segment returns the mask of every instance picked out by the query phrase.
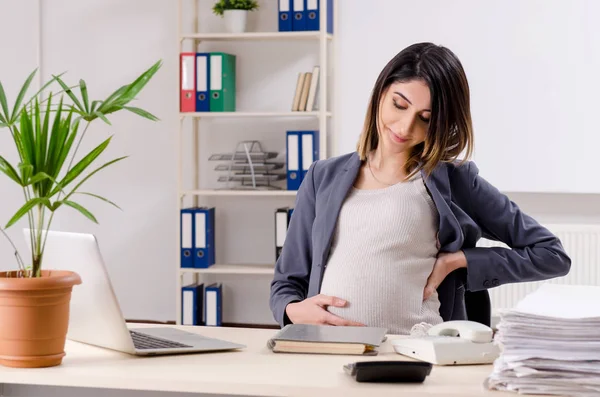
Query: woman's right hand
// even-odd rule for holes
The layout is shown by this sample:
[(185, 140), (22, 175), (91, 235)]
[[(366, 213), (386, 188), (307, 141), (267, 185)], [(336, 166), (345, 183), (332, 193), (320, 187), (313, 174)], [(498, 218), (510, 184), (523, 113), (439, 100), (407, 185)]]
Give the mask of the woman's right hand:
[(364, 324), (344, 319), (331, 313), (326, 310), (326, 306), (344, 307), (347, 303), (345, 300), (335, 297), (320, 294), (304, 300), (300, 302), (289, 303), (286, 307), (286, 313), (291, 322), (297, 324), (316, 324), (325, 325), (348, 326), (364, 326)]

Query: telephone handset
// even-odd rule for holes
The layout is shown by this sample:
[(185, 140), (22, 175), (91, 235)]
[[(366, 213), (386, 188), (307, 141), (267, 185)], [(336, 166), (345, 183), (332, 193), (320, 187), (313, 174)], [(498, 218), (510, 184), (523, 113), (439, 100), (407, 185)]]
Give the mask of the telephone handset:
[(396, 339), (392, 341), (394, 349), (397, 353), (437, 365), (486, 364), (492, 363), (499, 355), (500, 349), (493, 341), (493, 332), (491, 328), (477, 322), (462, 320), (454, 320), (438, 324), (431, 327), (424, 336)]
[(459, 337), (477, 343), (485, 343), (493, 341), (493, 330), (489, 327), (483, 324), (477, 322), (462, 320), (454, 320), (445, 322), (432, 326), (428, 331), (428, 336), (448, 336)]

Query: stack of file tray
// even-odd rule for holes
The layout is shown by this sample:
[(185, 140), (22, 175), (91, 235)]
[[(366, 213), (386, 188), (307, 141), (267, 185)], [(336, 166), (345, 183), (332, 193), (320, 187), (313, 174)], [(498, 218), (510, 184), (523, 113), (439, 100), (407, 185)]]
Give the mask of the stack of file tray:
[[(263, 151), (259, 141), (242, 141), (237, 144), (234, 152), (230, 153), (214, 154), (210, 156), (209, 161), (226, 161), (226, 163), (217, 165), (214, 170), (228, 173), (219, 177), (217, 181), (226, 183), (225, 189), (256, 190), (279, 190), (282, 188), (271, 184), (274, 182), (285, 179), (286, 175), (284, 167), (286, 163), (274, 160), (278, 154), (277, 152), (269, 152)], [(236, 184), (232, 186), (229, 182), (235, 182)]]

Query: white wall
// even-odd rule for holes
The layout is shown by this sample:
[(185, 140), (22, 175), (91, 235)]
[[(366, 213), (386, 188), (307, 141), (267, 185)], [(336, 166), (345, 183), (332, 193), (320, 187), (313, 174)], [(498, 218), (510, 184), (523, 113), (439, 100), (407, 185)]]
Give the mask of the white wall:
[[(117, 203), (123, 211), (96, 200), (79, 199), (96, 216), (100, 224), (96, 226), (76, 212), (66, 208), (58, 212), (53, 223), (53, 229), (92, 232), (97, 235), (116, 290), (127, 318), (173, 319), (174, 295), (173, 231), (177, 226), (176, 203), (175, 145), (172, 136), (177, 120), (177, 60), (174, 3), (169, 1), (122, 1), (114, 0), (90, 1), (54, 0), (42, 4), (41, 12), (42, 26), (41, 36), (42, 55), (40, 67), (45, 80), (53, 73), (67, 72), (64, 79), (74, 85), (81, 78), (85, 79), (91, 98), (102, 99), (119, 86), (131, 81), (140, 73), (159, 59), (164, 59), (164, 66), (139, 96), (137, 105), (155, 114), (162, 121), (153, 123), (132, 114), (117, 114), (111, 117), (112, 128), (97, 122), (91, 126), (80, 150), (89, 149), (114, 133), (114, 138), (101, 158), (105, 161), (124, 155), (129, 158), (99, 173), (88, 182), (86, 190), (106, 197)], [(10, 102), (14, 101), (18, 87), (36, 66), (37, 30), (35, 15), (38, 9), (38, 1), (22, 1), (3, 1), (0, 5), (3, 22), (0, 27), (1, 45), (0, 79), (7, 87)], [(3, 199), (0, 208), (0, 219), (3, 226), (22, 203), (22, 193), (3, 175), (0, 183)], [(15, 269), (13, 257), (6, 240), (0, 241), (0, 261), (2, 269)], [(25, 251), (21, 230), (25, 221), (8, 230), (14, 241)], [(3, 128), (0, 135), (1, 154), (13, 146), (7, 130)]]
[(344, 115), (340, 120), (342, 151), (352, 150), (372, 85), (383, 66), (402, 49), (416, 42), (431, 41), (448, 47), (461, 59), (470, 84), (476, 150), (474, 157), (483, 175), (487, 175), (500, 189), (513, 192), (600, 193), (600, 180), (597, 176), (596, 148), (600, 145), (595, 118), (597, 111), (597, 93), (600, 89), (600, 32), (595, 17), (600, 11), (600, 3), (593, 0), (514, 0), (494, 1), (452, 0), (390, 1), (378, 0), (370, 2), (368, 13), (360, 13), (358, 1), (346, 2), (341, 12), (342, 35), (340, 54), (341, 80), (350, 82), (339, 87), (339, 96)]
[[(178, 125), (178, 62), (176, 22), (176, 2), (172, 0), (87, 0), (54, 0), (42, 4), (42, 52), (41, 67), (44, 77), (67, 70), (67, 80), (74, 83), (81, 77), (88, 83), (91, 97), (102, 98), (119, 85), (127, 82), (159, 58), (164, 59), (163, 67), (139, 97), (138, 105), (157, 115), (162, 121), (153, 123), (129, 114), (112, 116), (113, 129), (97, 122), (92, 128), (87, 148), (114, 132), (113, 143), (103, 157), (104, 161), (127, 153), (131, 158), (99, 174), (88, 183), (88, 191), (103, 195), (121, 205), (123, 212), (95, 200), (81, 200), (99, 219), (101, 225), (94, 225), (74, 211), (67, 209), (55, 216), (54, 228), (62, 230), (93, 232), (98, 236), (105, 259), (126, 317), (132, 319), (175, 320), (175, 282), (178, 251), (174, 234), (178, 224), (176, 181), (175, 135)], [(235, 52), (240, 59), (238, 109), (267, 110), (285, 110), (291, 104), (297, 73), (309, 70), (317, 60), (318, 50), (316, 43), (272, 43), (203, 44), (201, 49)], [(293, 204), (293, 197), (283, 198), (211, 198), (202, 203), (218, 206), (217, 261), (224, 263), (273, 263), (273, 209), (279, 206)], [(376, 79), (377, 67), (362, 79), (347, 73), (350, 65), (340, 61), (349, 58), (356, 29), (365, 32), (363, 2), (358, 0), (342, 0), (340, 9), (339, 44), (336, 73), (337, 112), (340, 137), (335, 154), (352, 150), (361, 127), (367, 98), (363, 91)], [(0, 79), (13, 100), (20, 83), (36, 65), (37, 32), (35, 17), (38, 1), (10, 1), (0, 2), (0, 12), (4, 22), (0, 26), (0, 37), (11, 38), (0, 42)], [(304, 120), (290, 124), (280, 120), (203, 121), (200, 125), (201, 181), (212, 188), (215, 176), (204, 159), (213, 151), (228, 151), (238, 139), (259, 138), (268, 150), (282, 151), (285, 146), (284, 130), (294, 128), (317, 128), (315, 120)], [(600, 194), (510, 194), (526, 210), (545, 222), (576, 223), (600, 223)], [(230, 276), (218, 278), (226, 284), (225, 320), (247, 323), (273, 323), (267, 306), (269, 278), (264, 276)], [(21, 204), (21, 193), (4, 177), (0, 176), (0, 223), (4, 224)], [(262, 11), (251, 14), (250, 25), (251, 30), (276, 30), (275, 0), (261, 0)], [(202, 31), (219, 28), (220, 19), (210, 14), (211, 0), (200, 0), (205, 17), (200, 24)], [(378, 38), (387, 42), (385, 51), (376, 53), (380, 64), (407, 44), (397, 38)], [(0, 269), (15, 268), (9, 244), (0, 238)], [(0, 153), (14, 159), (7, 130), (0, 130)], [(185, 145), (186, 182), (190, 178), (189, 122), (186, 122)], [(21, 223), (8, 231), (23, 250), (20, 228), (26, 225)], [(386, 9), (393, 1), (377, 0), (371, 10)], [(348, 95), (348, 87), (361, 87)], [(408, 8), (413, 2), (402, 2)], [(277, 51), (275, 57), (267, 49)], [(399, 25), (403, 15), (397, 15)]]

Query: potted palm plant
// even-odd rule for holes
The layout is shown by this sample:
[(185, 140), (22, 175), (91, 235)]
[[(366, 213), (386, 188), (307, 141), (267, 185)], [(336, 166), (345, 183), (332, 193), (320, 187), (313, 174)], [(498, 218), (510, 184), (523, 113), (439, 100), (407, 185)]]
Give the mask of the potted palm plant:
[[(161, 66), (162, 62), (158, 61), (129, 84), (123, 85), (103, 100), (90, 100), (86, 83), (81, 79), (76, 86), (68, 86), (59, 75), (54, 76), (26, 101), (24, 100), (31, 82), (37, 71), (33, 71), (25, 81), (12, 107), (9, 107), (3, 86), (0, 81), (0, 132), (11, 133), (19, 163), (13, 166), (6, 158), (7, 154), (0, 150), (0, 171), (23, 190), (24, 203), (0, 231), (15, 250), (16, 270), (0, 272), (0, 364), (13, 367), (47, 367), (61, 364), (67, 332), (72, 287), (83, 282), (78, 274), (67, 271), (43, 269), (43, 257), (46, 240), (44, 231), (50, 229), (54, 212), (65, 207), (70, 207), (97, 224), (95, 216), (86, 208), (77, 202), (76, 195), (83, 194), (117, 206), (104, 197), (80, 190), (83, 184), (101, 170), (122, 160), (127, 156), (117, 158), (91, 170), (92, 165), (109, 145), (112, 137), (107, 138), (85, 155), (79, 156), (80, 145), (92, 122), (100, 120), (110, 125), (109, 115), (123, 109), (150, 120), (158, 120), (155, 116), (130, 104)], [(30, 263), (26, 263), (5, 230), (27, 216), (31, 237)]]
[(259, 6), (256, 0), (218, 0), (213, 7), (213, 13), (224, 18), (225, 26), (228, 32), (233, 33), (241, 33), (246, 31), (247, 17), (248, 12), (258, 9)]

